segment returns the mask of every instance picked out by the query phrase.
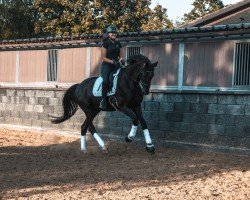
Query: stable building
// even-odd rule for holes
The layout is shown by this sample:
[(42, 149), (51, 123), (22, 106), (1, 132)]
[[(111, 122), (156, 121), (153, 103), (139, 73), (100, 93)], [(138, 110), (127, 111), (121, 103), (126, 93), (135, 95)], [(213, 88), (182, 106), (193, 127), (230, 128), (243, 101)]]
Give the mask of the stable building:
[(225, 25), (241, 23), (250, 23), (250, 0), (241, 0), (239, 2), (223, 8), (219, 10), (212, 13), (206, 15), (190, 22), (181, 26), (180, 27), (180, 28), (199, 27), (209, 26), (218, 25)]
[[(206, 144), (214, 144), (217, 150), (231, 150), (249, 153), (250, 144), (250, 23), (235, 24), (169, 29), (160, 31), (138, 32), (131, 32), (119, 33), (119, 39), (123, 46), (123, 55), (127, 58), (132, 55), (140, 53), (146, 56), (151, 60), (159, 62), (152, 84), (150, 96), (145, 96), (143, 104), (144, 115), (149, 124), (153, 139), (161, 141), (170, 146), (195, 147), (209, 148)], [(0, 124), (13, 124), (37, 128), (79, 131), (84, 118), (83, 113), (79, 113), (66, 123), (59, 125), (52, 125), (49, 121), (48, 114), (59, 115), (61, 111), (60, 105), (63, 94), (69, 86), (92, 76), (99, 76), (101, 59), (101, 41), (102, 35), (91, 34), (80, 36), (37, 38), (14, 40), (6, 40), (0, 41)], [(94, 122), (100, 132), (114, 137), (124, 136), (128, 133), (130, 120), (120, 113), (101, 113)]]

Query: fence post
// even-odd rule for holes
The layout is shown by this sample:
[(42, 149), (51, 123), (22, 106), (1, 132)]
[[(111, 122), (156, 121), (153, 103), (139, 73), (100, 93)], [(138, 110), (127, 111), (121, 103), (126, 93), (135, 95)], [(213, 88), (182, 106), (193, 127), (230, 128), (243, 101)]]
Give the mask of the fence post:
[(183, 78), (184, 66), (184, 62), (185, 48), (185, 44), (183, 43), (179, 43), (179, 59), (178, 74), (178, 90), (181, 90), (183, 87)]
[(16, 68), (15, 79), (15, 83), (18, 84), (19, 82), (19, 77), (20, 69), (19, 71), (20, 65), (20, 51), (16, 51)]
[(86, 77), (86, 78), (90, 77), (91, 71), (91, 49), (90, 48), (92, 47), (87, 47), (86, 52), (86, 75), (85, 73)]

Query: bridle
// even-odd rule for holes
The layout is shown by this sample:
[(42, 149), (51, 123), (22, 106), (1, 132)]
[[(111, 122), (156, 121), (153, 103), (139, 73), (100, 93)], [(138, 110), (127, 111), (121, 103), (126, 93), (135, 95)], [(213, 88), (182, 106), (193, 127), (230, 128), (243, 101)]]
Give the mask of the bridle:
[(150, 84), (146, 84), (141, 81), (141, 76), (143, 72), (145, 72), (150, 75), (151, 75), (151, 72), (153, 75), (154, 72), (153, 71), (149, 71), (145, 70), (142, 69), (139, 73), (138, 75), (140, 79), (138, 80), (140, 80), (139, 83), (140, 84), (147, 87), (150, 87)]
[(149, 87), (150, 87), (150, 84), (143, 83), (141, 80), (141, 76), (143, 72), (145, 72), (150, 75), (154, 73), (153, 71), (149, 71), (141, 69), (139, 72), (137, 77), (139, 78), (139, 81), (136, 79), (129, 77), (126, 73), (127, 78), (128, 78), (139, 84), (142, 88), (142, 86)]

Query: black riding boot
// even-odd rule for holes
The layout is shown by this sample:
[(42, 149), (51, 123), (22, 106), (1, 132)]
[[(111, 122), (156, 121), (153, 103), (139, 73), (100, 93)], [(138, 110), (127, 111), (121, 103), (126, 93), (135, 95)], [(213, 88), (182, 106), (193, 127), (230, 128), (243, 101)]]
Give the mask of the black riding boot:
[(106, 102), (108, 89), (108, 85), (104, 83), (103, 82), (102, 89), (102, 98), (100, 103), (99, 106), (101, 109), (105, 109), (106, 107)]

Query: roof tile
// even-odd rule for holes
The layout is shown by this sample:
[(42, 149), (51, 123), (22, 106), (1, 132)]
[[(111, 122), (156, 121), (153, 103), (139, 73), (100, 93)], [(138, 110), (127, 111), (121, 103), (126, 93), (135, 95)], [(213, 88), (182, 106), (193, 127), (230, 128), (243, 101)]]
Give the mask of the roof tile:
[[(143, 32), (127, 32), (119, 33), (120, 40), (128, 41), (126, 38), (134, 37), (133, 40), (136, 41), (154, 40), (154, 38), (147, 38), (147, 36), (160, 36), (155, 39), (161, 39), (161, 37), (165, 37), (169, 36), (169, 39), (182, 38), (184, 39), (193, 38), (192, 33), (195, 34), (196, 39), (202, 37), (202, 34), (207, 37), (209, 37), (204, 33), (209, 33), (210, 38), (215, 37), (217, 33), (221, 31), (225, 32), (230, 31), (226, 36), (233, 35), (237, 35), (237, 31), (245, 31), (248, 35), (250, 32), (250, 23), (244, 23), (242, 24), (218, 25), (201, 27), (179, 28), (159, 30)], [(41, 46), (42, 43), (46, 43), (50, 42), (71, 41), (71, 45), (76, 40), (86, 40), (84, 41), (86, 44), (93, 43), (99, 43), (101, 38), (102, 38), (102, 34), (80, 34), (82, 35), (62, 36), (58, 35), (54, 37), (50, 36), (43, 38), (35, 38), (4, 40), (0, 40), (0, 50), (5, 48), (5, 45), (11, 45), (15, 46), (17, 44), (25, 44), (32, 43), (32, 46)], [(87, 41), (89, 39), (93, 39), (91, 42)]]

